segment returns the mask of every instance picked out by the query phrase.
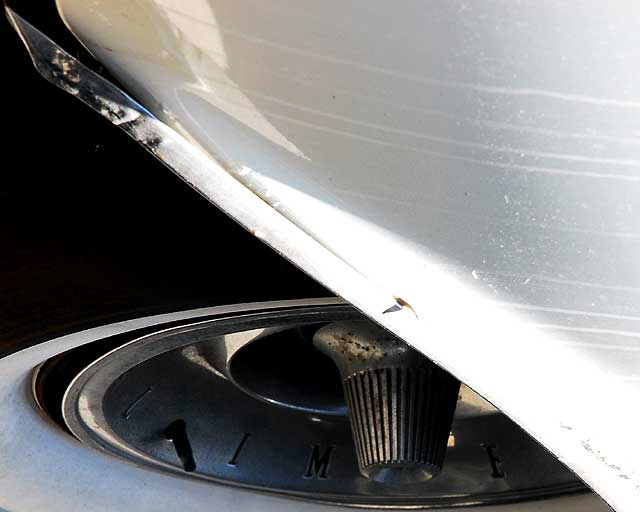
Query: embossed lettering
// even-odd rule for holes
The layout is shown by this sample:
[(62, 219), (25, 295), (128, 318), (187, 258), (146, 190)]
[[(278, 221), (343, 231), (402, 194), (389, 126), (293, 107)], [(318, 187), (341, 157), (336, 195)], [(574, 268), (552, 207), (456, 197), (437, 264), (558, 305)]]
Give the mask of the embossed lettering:
[(126, 420), (130, 418), (134, 410), (147, 395), (152, 392), (153, 388), (154, 387), (150, 386), (130, 404), (128, 408), (122, 413), (122, 417)]
[(238, 457), (246, 442), (251, 435), (250, 433), (245, 433), (238, 445), (232, 457), (228, 462), (227, 464), (231, 466), (236, 466)]
[(311, 478), (315, 476), (321, 479), (328, 479), (328, 472), (331, 456), (336, 446), (331, 445), (326, 448), (321, 455), (321, 446), (318, 444), (314, 444), (309, 458), (306, 470), (304, 474), (304, 478)]
[(496, 454), (496, 446), (493, 444), (484, 444), (480, 445), (486, 450), (491, 465), (492, 473), (492, 478), (504, 478), (505, 475), (502, 462), (502, 458)]
[(194, 459), (191, 444), (188, 437), (186, 423), (183, 419), (178, 419), (173, 422), (165, 429), (164, 434), (165, 438), (173, 443), (178, 457), (182, 464), (183, 468), (186, 472), (191, 472), (196, 470), (196, 463)]

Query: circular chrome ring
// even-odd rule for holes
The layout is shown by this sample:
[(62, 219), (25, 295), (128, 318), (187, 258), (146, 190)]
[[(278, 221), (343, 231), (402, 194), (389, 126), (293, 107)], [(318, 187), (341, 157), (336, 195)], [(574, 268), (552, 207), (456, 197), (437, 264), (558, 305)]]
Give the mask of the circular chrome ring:
[[(356, 506), (421, 508), (506, 503), (575, 492), (584, 489), (574, 476), (502, 414), (462, 414), (455, 420), (444, 470), (439, 477), (430, 482), (406, 486), (388, 486), (369, 481), (359, 474), (348, 423), (341, 417), (320, 408), (292, 406), (237, 384), (232, 362), (253, 344), (271, 343), (277, 352), (278, 337), (307, 326), (359, 316), (352, 307), (331, 301), (225, 315), (204, 321), (159, 330), (128, 342), (98, 358), (81, 371), (69, 385), (62, 402), (64, 419), (72, 433), (86, 444), (135, 463), (185, 477), (280, 493), (295, 497)], [(313, 360), (289, 360), (287, 364), (310, 369)]]

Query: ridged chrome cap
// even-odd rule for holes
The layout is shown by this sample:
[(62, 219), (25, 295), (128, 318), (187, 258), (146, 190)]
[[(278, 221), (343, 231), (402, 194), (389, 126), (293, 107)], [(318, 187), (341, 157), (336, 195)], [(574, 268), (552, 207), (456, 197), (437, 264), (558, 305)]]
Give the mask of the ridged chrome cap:
[(403, 342), (375, 324), (365, 321), (334, 322), (320, 329), (314, 336), (314, 345), (334, 360), (340, 371), (349, 412), (360, 471), (366, 477), (376, 481), (388, 483), (413, 483), (430, 479), (442, 468), (460, 384), (456, 379)]

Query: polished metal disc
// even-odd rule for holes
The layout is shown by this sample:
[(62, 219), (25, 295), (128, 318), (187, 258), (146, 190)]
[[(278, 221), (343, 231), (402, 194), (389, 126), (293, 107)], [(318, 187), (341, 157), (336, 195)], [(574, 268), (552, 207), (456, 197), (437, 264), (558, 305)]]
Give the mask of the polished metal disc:
[(363, 477), (359, 472), (339, 377), (331, 362), (311, 345), (310, 337), (322, 324), (361, 317), (352, 307), (334, 303), (307, 305), (301, 301), (300, 306), (227, 315), (193, 324), (163, 329), (127, 342), (96, 359), (80, 371), (68, 387), (62, 401), (64, 421), (73, 434), (86, 444), (132, 462), (185, 477), (241, 486), (303, 498), (351, 505), (389, 507), (433, 507), (500, 503), (546, 497), (585, 490), (575, 476), (506, 417), (463, 385), (442, 472), (431, 481), (405, 485), (382, 484)]

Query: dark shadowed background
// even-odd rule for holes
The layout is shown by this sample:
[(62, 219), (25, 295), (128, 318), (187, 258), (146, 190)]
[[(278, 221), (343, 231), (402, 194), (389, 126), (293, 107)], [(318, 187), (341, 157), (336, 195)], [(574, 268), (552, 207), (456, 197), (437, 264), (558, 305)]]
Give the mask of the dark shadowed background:
[[(139, 316), (195, 307), (242, 302), (327, 296), (327, 291), (251, 235), (190, 188), (114, 126), (63, 91), (57, 89), (38, 76), (21, 42), (4, 17), (0, 23), (0, 40), (3, 53), (2, 92), (4, 110), (1, 146), (3, 161), (0, 171), (0, 355), (85, 327)], [(91, 61), (57, 19), (53, 0), (15, 4), (16, 11), (86, 63)]]

